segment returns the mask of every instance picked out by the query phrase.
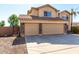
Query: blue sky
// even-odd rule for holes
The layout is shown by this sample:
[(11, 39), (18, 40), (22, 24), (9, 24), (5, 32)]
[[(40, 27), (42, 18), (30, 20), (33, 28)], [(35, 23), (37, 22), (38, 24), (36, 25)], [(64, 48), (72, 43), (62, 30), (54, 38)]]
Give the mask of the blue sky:
[[(12, 14), (17, 14), (15, 15), (23, 14), (27, 14), (27, 10), (28, 10), (32, 7), (38, 7), (44, 4), (0, 4), (0, 21), (4, 20), (6, 24), (6, 26), (10, 25), (8, 23), (8, 17)], [(78, 8), (76, 11), (79, 11), (79, 5), (79, 4), (50, 4), (59, 10), (65, 10), (65, 9), (69, 11), (72, 9), (70, 8), (74, 8), (74, 9)], [(78, 15), (74, 18), (74, 22), (79, 22), (79, 15)]]

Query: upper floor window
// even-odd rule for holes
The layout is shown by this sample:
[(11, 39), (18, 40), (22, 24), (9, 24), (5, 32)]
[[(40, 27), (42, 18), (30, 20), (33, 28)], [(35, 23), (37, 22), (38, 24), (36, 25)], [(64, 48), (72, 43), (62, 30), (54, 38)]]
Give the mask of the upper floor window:
[(67, 20), (68, 20), (68, 16), (62, 16), (62, 19)]
[(44, 11), (44, 16), (51, 16), (51, 12), (47, 11)]

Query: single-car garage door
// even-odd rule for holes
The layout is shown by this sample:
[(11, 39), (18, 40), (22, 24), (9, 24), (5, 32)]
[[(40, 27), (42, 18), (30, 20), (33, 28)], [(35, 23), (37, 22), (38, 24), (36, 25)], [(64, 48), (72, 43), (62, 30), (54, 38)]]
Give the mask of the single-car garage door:
[(42, 34), (63, 34), (64, 32), (64, 24), (42, 24)]
[(35, 24), (29, 23), (30, 24), (25, 24), (25, 35), (38, 35), (39, 33), (39, 24)]

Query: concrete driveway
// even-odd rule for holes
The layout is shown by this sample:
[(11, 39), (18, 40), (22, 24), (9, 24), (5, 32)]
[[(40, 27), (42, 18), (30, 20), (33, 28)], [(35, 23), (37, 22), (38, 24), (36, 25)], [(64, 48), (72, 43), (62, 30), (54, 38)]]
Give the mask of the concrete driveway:
[(27, 49), (29, 54), (52, 54), (65, 53), (63, 54), (70, 53), (79, 53), (79, 35), (77, 34), (65, 34), (63, 35), (49, 35), (35, 36), (29, 36), (24, 39), (26, 39)]

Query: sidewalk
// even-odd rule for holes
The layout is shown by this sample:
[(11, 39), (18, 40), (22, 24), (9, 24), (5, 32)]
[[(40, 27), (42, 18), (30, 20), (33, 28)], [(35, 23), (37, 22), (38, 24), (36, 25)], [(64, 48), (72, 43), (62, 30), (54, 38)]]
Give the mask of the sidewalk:
[(34, 43), (28, 43), (27, 46), (29, 55), (30, 54), (54, 54), (55, 53), (56, 54), (61, 53), (59, 54), (72, 53), (78, 53), (79, 55), (79, 45), (58, 45), (45, 43), (41, 44), (38, 44), (38, 45)]

